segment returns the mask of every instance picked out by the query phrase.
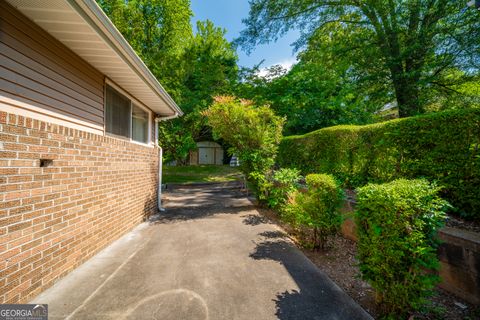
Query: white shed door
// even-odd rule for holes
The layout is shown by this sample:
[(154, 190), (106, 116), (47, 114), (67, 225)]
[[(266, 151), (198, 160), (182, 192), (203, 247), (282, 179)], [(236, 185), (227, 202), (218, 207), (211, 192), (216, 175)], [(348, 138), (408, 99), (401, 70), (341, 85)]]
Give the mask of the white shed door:
[(215, 163), (217, 165), (222, 165), (223, 163), (223, 149), (221, 148), (215, 148), (215, 158), (216, 156)]
[(215, 164), (214, 152), (214, 148), (199, 148), (199, 164)]

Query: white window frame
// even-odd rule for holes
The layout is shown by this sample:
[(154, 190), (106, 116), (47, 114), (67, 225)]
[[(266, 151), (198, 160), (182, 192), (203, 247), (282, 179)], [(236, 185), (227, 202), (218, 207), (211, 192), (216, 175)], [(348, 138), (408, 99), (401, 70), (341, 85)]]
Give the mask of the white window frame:
[[(104, 93), (104, 119), (105, 119), (106, 115), (106, 96), (107, 85), (111, 87), (130, 100), (130, 137), (120, 136), (106, 131), (106, 121), (104, 120), (104, 134), (111, 137), (127, 140), (132, 143), (147, 146), (153, 147), (152, 140), (152, 122), (153, 114), (151, 110), (145, 106), (138, 100), (130, 94), (114, 83), (114, 82), (107, 78), (105, 78)], [(133, 122), (132, 120), (133, 104), (147, 112), (148, 116), (148, 128), (147, 141), (146, 143), (133, 140), (132, 138), (133, 132)]]

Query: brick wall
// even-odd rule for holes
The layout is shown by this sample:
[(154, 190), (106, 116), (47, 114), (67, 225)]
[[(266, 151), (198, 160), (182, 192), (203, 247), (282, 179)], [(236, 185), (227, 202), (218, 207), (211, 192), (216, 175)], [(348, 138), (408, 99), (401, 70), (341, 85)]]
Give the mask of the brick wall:
[[(158, 149), (134, 144), (126, 141), (85, 132), (11, 114), (0, 112), (0, 303), (13, 303), (26, 302), (91, 257), (100, 250), (131, 229), (156, 210), (157, 173), (158, 169)], [(40, 168), (40, 159), (53, 159), (52, 165)]]

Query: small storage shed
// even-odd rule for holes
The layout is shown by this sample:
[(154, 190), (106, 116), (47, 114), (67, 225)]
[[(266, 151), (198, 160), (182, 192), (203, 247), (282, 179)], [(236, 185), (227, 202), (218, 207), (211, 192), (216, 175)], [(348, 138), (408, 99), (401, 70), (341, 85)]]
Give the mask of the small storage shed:
[(215, 142), (211, 141), (202, 141), (197, 143), (197, 150), (190, 153), (190, 165), (222, 165), (224, 157), (224, 151), (221, 145)]

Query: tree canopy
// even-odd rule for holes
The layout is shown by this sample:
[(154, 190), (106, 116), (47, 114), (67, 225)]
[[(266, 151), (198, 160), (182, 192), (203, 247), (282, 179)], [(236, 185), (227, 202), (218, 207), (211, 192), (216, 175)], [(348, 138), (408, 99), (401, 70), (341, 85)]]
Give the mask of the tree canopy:
[[(197, 141), (212, 138), (212, 132), (203, 113), (213, 102), (213, 97), (219, 95), (233, 95), (253, 101), (255, 105), (267, 105), (279, 116), (285, 118), (284, 134), (299, 134), (330, 126), (342, 124), (363, 124), (379, 121), (378, 113), (383, 107), (398, 105), (400, 117), (447, 109), (480, 107), (480, 11), (466, 8), (464, 1), (439, 0), (251, 0), (249, 17), (243, 21), (246, 26), (234, 45), (225, 39), (226, 30), (216, 26), (210, 21), (198, 21), (195, 31), (191, 24), (192, 12), (189, 0), (96, 0), (157, 78), (186, 114), (182, 118), (160, 123), (160, 142), (165, 151), (166, 159), (184, 163)], [(301, 35), (293, 45), (297, 53), (297, 63), (289, 70), (274, 65), (260, 72), (260, 64), (252, 68), (238, 68), (237, 45), (249, 52), (257, 45), (274, 41), (292, 29), (300, 29)]]
[(195, 33), (190, 21), (193, 14), (190, 7), (190, 0), (97, 0), (99, 4), (156, 77), (184, 111), (185, 115), (181, 118), (160, 124), (160, 142), (165, 151), (167, 161), (174, 160), (185, 162), (190, 150), (195, 149), (195, 143), (200, 137), (211, 135), (201, 111), (207, 108), (213, 101), (213, 96), (230, 93), (237, 78), (237, 57), (236, 50), (225, 38), (226, 31), (216, 26), (210, 21), (198, 21)]
[(342, 124), (363, 124), (373, 121), (373, 114), (376, 109), (388, 101), (388, 99), (376, 99), (372, 93), (374, 84), (369, 82), (369, 86), (359, 82), (351, 73), (349, 66), (345, 64), (335, 63), (333, 57), (329, 57), (324, 53), (312, 50), (302, 52), (299, 56), (299, 61), (288, 71), (280, 66), (274, 66), (268, 69), (266, 75), (261, 76), (256, 68), (244, 73), (244, 79), (238, 87), (238, 95), (255, 101), (262, 104), (269, 104), (276, 113), (287, 118), (284, 134), (301, 134), (324, 127)]
[[(307, 51), (327, 57), (331, 52), (334, 63), (347, 64), (349, 73), (363, 83), (376, 83), (369, 98), (383, 92), (384, 97), (391, 95), (398, 103), (400, 116), (408, 116), (424, 112), (427, 105), (438, 98), (438, 95), (461, 94), (455, 87), (478, 76), (480, 64), (480, 12), (468, 9), (463, 1), (449, 0), (368, 1), (360, 0), (252, 0), (249, 16), (244, 22), (246, 27), (237, 42), (248, 51), (253, 49), (256, 45), (274, 41), (291, 29), (299, 29), (302, 35), (295, 44), (297, 49), (307, 46)], [(463, 73), (461, 77), (452, 78), (451, 74), (459, 71)], [(323, 46), (327, 42), (331, 42), (328, 47)]]
[(195, 149), (195, 141), (211, 138), (210, 128), (207, 126), (205, 118), (201, 113), (213, 102), (213, 96), (219, 94), (226, 94), (230, 93), (237, 78), (237, 55), (235, 50), (225, 38), (225, 30), (214, 26), (209, 20), (197, 23), (197, 31), (180, 56), (183, 68), (182, 93), (180, 100), (180, 106), (185, 113), (184, 117), (161, 124), (160, 137), (168, 159), (183, 162), (187, 157), (190, 150)]
[(178, 68), (178, 64), (182, 64), (181, 55), (193, 37), (193, 32), (189, 21), (193, 15), (190, 6), (190, 0), (97, 0), (99, 4), (125, 38), (173, 98), (178, 101), (182, 94), (182, 68)]

